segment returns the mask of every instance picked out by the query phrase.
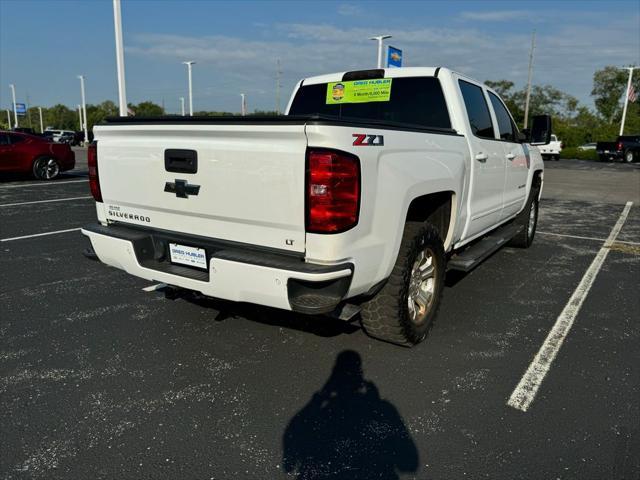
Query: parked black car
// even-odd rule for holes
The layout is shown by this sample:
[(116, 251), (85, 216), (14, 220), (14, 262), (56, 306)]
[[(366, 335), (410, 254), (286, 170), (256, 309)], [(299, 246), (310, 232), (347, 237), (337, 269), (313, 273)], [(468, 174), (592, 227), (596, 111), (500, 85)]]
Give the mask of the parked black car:
[(600, 161), (608, 161), (621, 160), (630, 163), (636, 160), (640, 159), (640, 135), (627, 135), (625, 136), (619, 136), (615, 142), (598, 142), (596, 146), (596, 151)]

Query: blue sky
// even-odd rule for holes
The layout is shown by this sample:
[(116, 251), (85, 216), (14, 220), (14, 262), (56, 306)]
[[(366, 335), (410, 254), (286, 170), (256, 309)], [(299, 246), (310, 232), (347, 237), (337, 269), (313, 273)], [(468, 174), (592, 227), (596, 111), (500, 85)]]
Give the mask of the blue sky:
[[(292, 86), (301, 78), (322, 73), (375, 67), (376, 47), (367, 37), (381, 33), (393, 34), (390, 44), (403, 49), (405, 66), (448, 66), (481, 80), (508, 79), (520, 86), (525, 84), (531, 32), (535, 28), (538, 36), (533, 83), (554, 85), (589, 104), (593, 72), (604, 65), (640, 64), (640, 2), (636, 1), (423, 1), (419, 2), (299, 1), (220, 1), (122, 0), (128, 101), (135, 103), (148, 99), (165, 105), (168, 112), (178, 112), (180, 96), (187, 96), (186, 68), (182, 60), (194, 60), (194, 109), (239, 111), (241, 91), (247, 94), (249, 110), (275, 108), (276, 58), (282, 61), (282, 106), (286, 104)], [(112, 0), (55, 1), (0, 0), (0, 107), (10, 106), (9, 83), (15, 83), (19, 101), (46, 106), (61, 102), (73, 108), (80, 100), (78, 73), (86, 75), (88, 103), (117, 99)]]

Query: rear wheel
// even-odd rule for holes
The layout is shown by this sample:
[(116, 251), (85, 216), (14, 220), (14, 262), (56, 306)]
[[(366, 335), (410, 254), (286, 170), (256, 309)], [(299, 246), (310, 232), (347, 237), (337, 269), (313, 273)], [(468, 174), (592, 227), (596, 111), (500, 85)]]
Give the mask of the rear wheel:
[(627, 163), (629, 163), (633, 162), (634, 158), (634, 155), (632, 151), (630, 150), (626, 152), (624, 158)]
[(36, 159), (33, 164), (33, 174), (36, 179), (43, 180), (51, 180), (57, 177), (60, 171), (60, 167), (56, 159), (52, 157), (43, 156)]
[(443, 288), (446, 263), (443, 244), (437, 229), (432, 224), (417, 222), (406, 222), (401, 245), (395, 265), (387, 282), (377, 295), (362, 306), (361, 318), (362, 326), (368, 335), (389, 342), (405, 346), (412, 346), (420, 342), (426, 337), (434, 322), (440, 303)]

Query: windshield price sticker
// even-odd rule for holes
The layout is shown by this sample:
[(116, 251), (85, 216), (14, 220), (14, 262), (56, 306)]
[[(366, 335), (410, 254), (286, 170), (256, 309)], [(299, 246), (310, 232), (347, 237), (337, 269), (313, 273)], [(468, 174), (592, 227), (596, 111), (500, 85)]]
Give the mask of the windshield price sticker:
[(326, 104), (366, 103), (369, 102), (389, 102), (391, 93), (392, 79), (371, 79), (367, 80), (362, 80), (327, 83)]

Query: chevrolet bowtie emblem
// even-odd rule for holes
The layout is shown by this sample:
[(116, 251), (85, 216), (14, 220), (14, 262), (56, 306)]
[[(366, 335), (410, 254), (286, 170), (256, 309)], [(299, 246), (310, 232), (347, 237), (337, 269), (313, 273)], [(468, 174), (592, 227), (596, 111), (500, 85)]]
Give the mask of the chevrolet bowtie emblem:
[(200, 187), (201, 186), (197, 185), (189, 184), (187, 180), (177, 179), (176, 178), (175, 182), (166, 182), (164, 192), (175, 193), (176, 197), (183, 198), (187, 198), (191, 195), (198, 195)]

